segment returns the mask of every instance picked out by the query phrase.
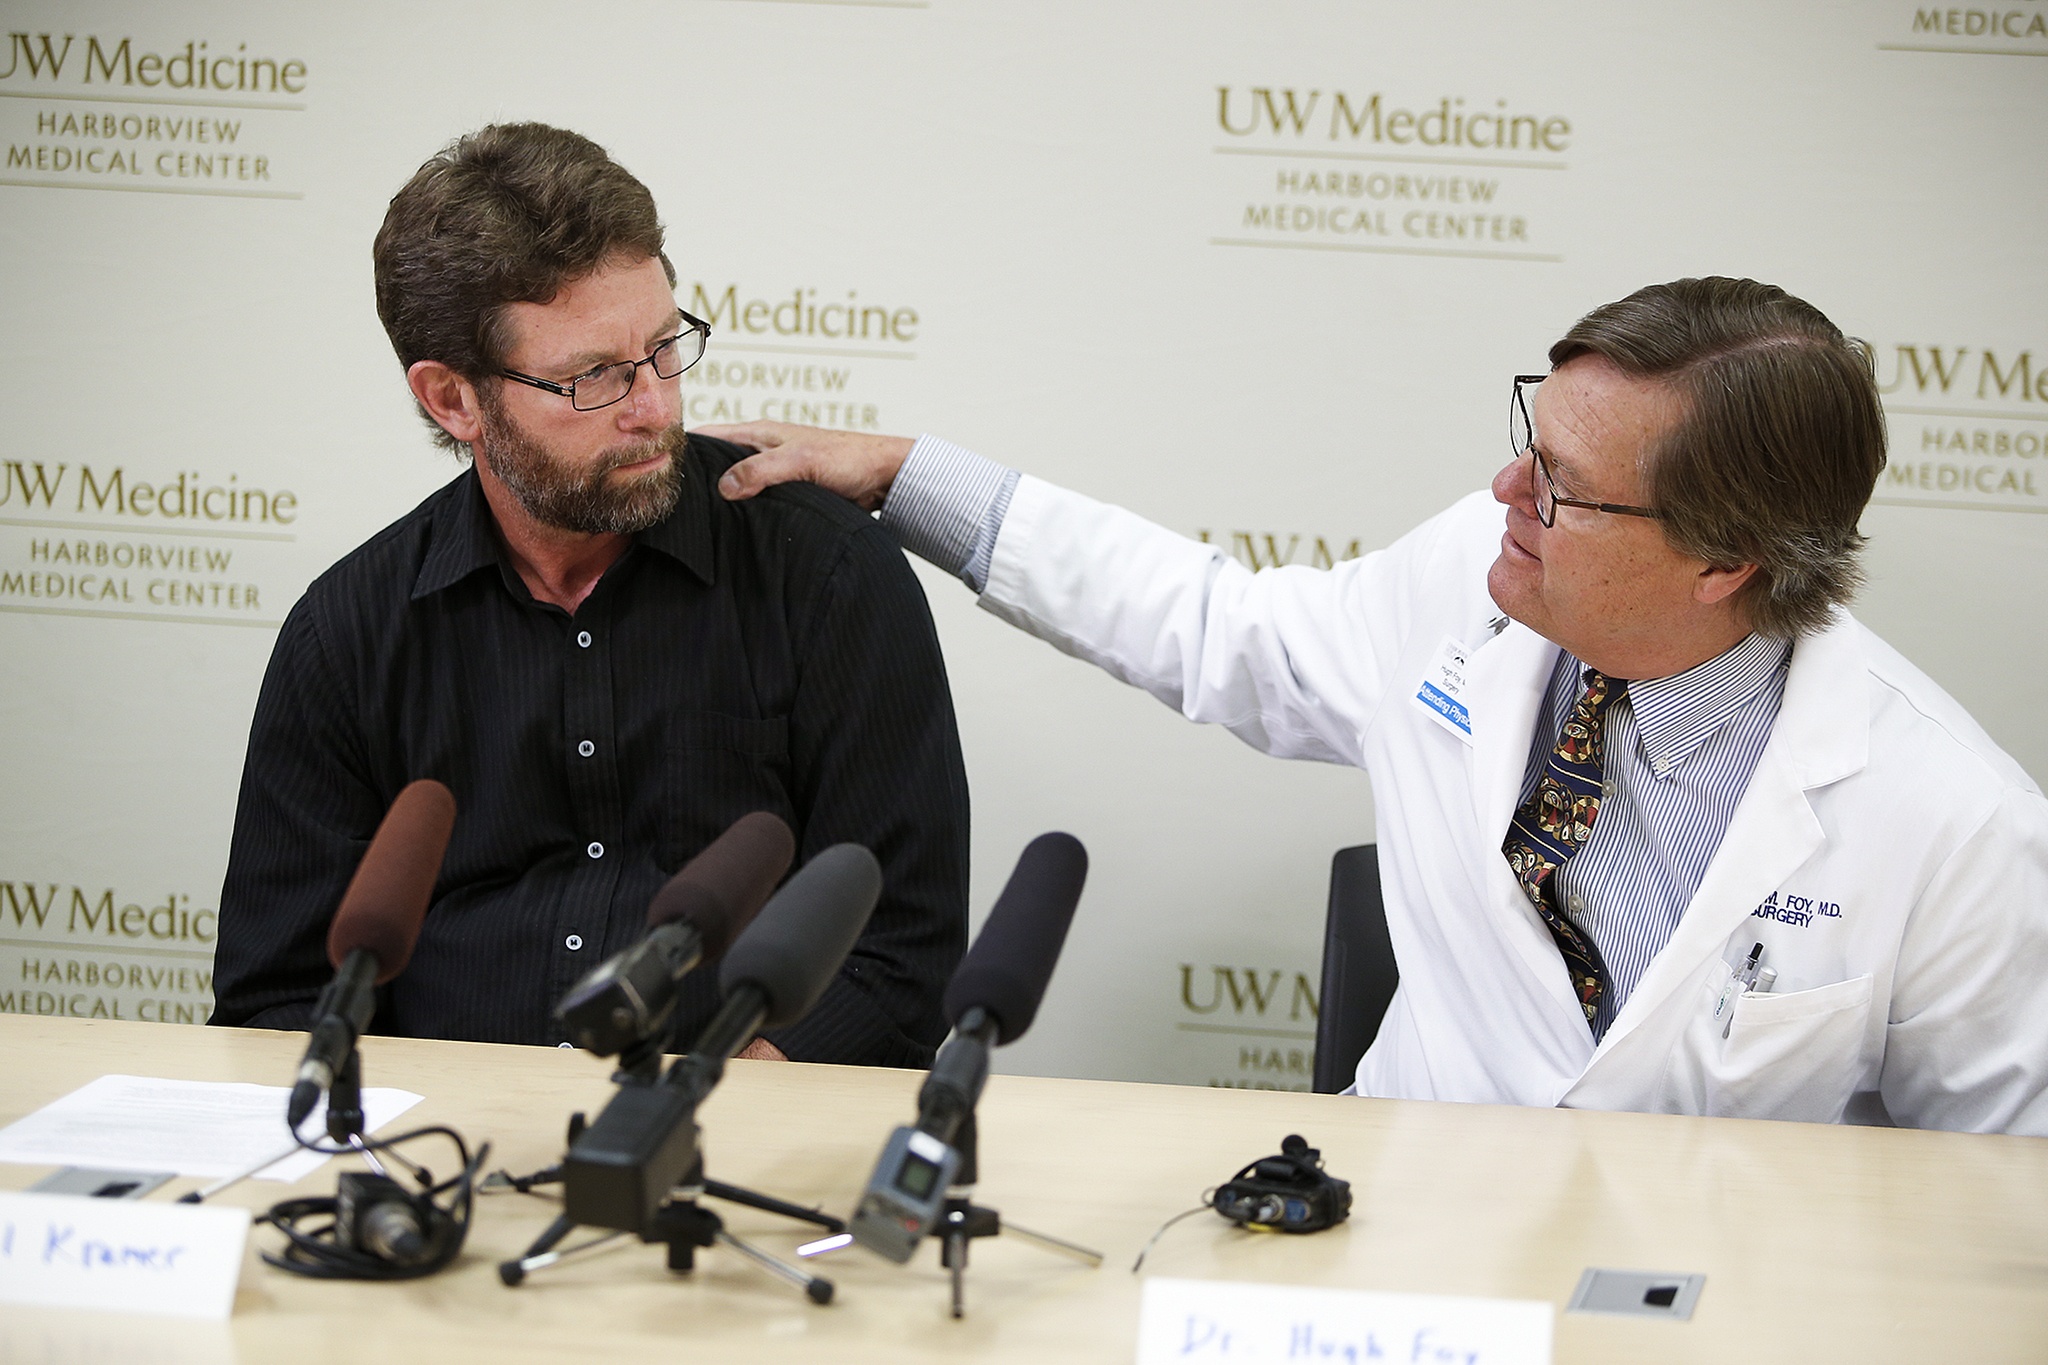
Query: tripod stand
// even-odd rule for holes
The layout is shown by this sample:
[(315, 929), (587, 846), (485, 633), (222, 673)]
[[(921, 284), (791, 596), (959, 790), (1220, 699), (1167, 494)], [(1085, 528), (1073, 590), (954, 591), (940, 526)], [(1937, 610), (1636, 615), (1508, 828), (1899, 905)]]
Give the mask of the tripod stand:
[[(508, 1286), (518, 1286), (529, 1274), (633, 1233), (644, 1243), (665, 1243), (668, 1269), (679, 1274), (693, 1270), (696, 1251), (720, 1244), (731, 1247), (765, 1270), (802, 1290), (814, 1303), (825, 1304), (833, 1298), (834, 1286), (825, 1278), (811, 1275), (729, 1233), (719, 1215), (699, 1202), (705, 1195), (819, 1226), (834, 1234), (845, 1230), (842, 1219), (741, 1187), (705, 1178), (702, 1149), (695, 1150), (686, 1174), (635, 1229), (615, 1229), (563, 1250), (554, 1249), (579, 1225), (568, 1213), (556, 1218), (521, 1257), (499, 1264), (500, 1279)], [(660, 1059), (659, 1043), (650, 1042), (623, 1055), (614, 1081), (627, 1087), (657, 1085)], [(486, 1187), (527, 1191), (539, 1185), (565, 1183), (565, 1165), (558, 1164), (522, 1178), (492, 1177)], [(570, 1120), (567, 1145), (573, 1149), (586, 1128), (584, 1115), (577, 1112)], [(694, 1147), (695, 1124), (688, 1125)]]
[[(844, 1230), (844, 1223), (835, 1217), (736, 1186), (703, 1178), (701, 1156), (694, 1171), (637, 1234), (642, 1243), (666, 1243), (668, 1269), (679, 1274), (693, 1270), (696, 1250), (722, 1244), (736, 1250), (763, 1269), (802, 1290), (814, 1303), (829, 1304), (835, 1292), (831, 1280), (811, 1275), (728, 1232), (718, 1213), (698, 1202), (705, 1195), (817, 1225), (835, 1234)], [(520, 1257), (500, 1264), (500, 1278), (507, 1286), (518, 1286), (528, 1274), (630, 1235), (624, 1230), (609, 1231), (562, 1251), (554, 1250), (578, 1225), (565, 1214), (555, 1219)], [(560, 1168), (554, 1166), (522, 1180), (502, 1182), (498, 1187), (515, 1186), (522, 1189), (561, 1181)]]
[[(942, 1237), (940, 1252), (942, 1266), (951, 1272), (951, 1316), (956, 1319), (964, 1317), (964, 1279), (968, 1261), (968, 1251), (972, 1240), (999, 1235), (1006, 1227), (996, 1209), (972, 1204), (970, 1187), (956, 1186), (948, 1194), (940, 1227), (936, 1230)], [(1054, 1252), (1068, 1256), (1092, 1267), (1100, 1266), (1103, 1258), (1099, 1252), (1009, 1222), (1007, 1230)]]
[[(816, 1241), (797, 1250), (802, 1257), (835, 1251), (855, 1241), (898, 1263), (908, 1262), (925, 1227), (940, 1240), (940, 1264), (951, 1272), (951, 1317), (961, 1319), (965, 1311), (965, 1275), (972, 1241), (999, 1235), (1006, 1227), (998, 1210), (972, 1203), (972, 1190), (978, 1176), (978, 1126), (970, 1108), (953, 1128), (949, 1152), (928, 1136), (902, 1128), (887, 1150), (856, 1215), (853, 1232)], [(1101, 1265), (1101, 1253), (1010, 1222), (1007, 1229), (1043, 1247), (1093, 1267)], [(945, 1154), (945, 1166), (930, 1159), (913, 1157), (900, 1166), (893, 1165), (890, 1154), (904, 1150), (897, 1145), (905, 1138), (932, 1143), (925, 1151)], [(944, 1197), (934, 1205), (928, 1201), (939, 1170), (952, 1171)], [(917, 1202), (903, 1202), (907, 1194)]]

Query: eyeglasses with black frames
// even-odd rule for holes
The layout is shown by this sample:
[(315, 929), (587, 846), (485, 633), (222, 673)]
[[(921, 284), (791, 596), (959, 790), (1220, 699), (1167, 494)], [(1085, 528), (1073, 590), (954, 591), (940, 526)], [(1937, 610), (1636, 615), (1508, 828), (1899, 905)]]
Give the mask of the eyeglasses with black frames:
[(1534, 443), (1532, 423), (1524, 389), (1545, 382), (1547, 375), (1516, 375), (1513, 380), (1510, 414), (1511, 447), (1515, 460), (1532, 454), (1532, 480), (1536, 507), (1541, 524), (1547, 528), (1555, 526), (1556, 508), (1561, 505), (1599, 512), (1661, 520), (1661, 513), (1653, 509), (1565, 497), (1557, 491), (1547, 457)]
[(618, 403), (629, 395), (641, 366), (651, 366), (656, 376), (666, 381), (678, 378), (703, 357), (711, 330), (708, 323), (680, 310), (685, 330), (657, 345), (649, 355), (638, 361), (622, 361), (600, 365), (562, 384), (503, 368), (498, 372), (502, 377), (569, 398), (577, 411), (592, 411)]

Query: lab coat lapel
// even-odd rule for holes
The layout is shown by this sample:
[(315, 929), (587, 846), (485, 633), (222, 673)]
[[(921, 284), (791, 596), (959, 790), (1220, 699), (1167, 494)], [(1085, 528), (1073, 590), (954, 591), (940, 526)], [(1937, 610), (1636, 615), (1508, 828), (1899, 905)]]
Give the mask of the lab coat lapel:
[(1468, 759), (1480, 847), (1472, 853), (1485, 869), (1481, 881), (1489, 908), (1519, 956), (1530, 979), (1550, 1003), (1560, 1036), (1568, 1048), (1591, 1043), (1556, 945), (1530, 905), (1500, 850), (1521, 791), (1533, 730), (1560, 647), (1521, 624), (1512, 622), (1503, 633), (1470, 656), (1472, 744)]
[(1473, 742), (1468, 756), (1475, 814), (1482, 838), (1504, 839), (1519, 794), (1536, 717), (1559, 647), (1521, 624), (1511, 622), (1503, 633), (1471, 654), (1468, 668)]
[(1847, 617), (1838, 617), (1834, 627), (1796, 643), (1786, 686), (1770, 738), (1721, 843), (1670, 941), (1655, 957), (1605, 1038), (1588, 1074), (1667, 1004), (1675, 992), (1692, 987), (1705, 963), (1723, 953), (1729, 937), (1762, 901), (1822, 846), (1825, 834), (1805, 794), (1859, 770), (1867, 764), (1870, 721), (1866, 663)]

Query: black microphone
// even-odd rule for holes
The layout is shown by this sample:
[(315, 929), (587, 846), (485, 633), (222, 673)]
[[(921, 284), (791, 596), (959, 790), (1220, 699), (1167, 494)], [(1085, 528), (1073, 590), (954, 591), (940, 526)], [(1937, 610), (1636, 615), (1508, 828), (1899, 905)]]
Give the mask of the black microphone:
[(705, 1092), (717, 1081), (719, 1067), (762, 1029), (785, 1027), (806, 1015), (838, 972), (881, 896), (882, 870), (874, 855), (861, 845), (845, 843), (823, 850), (781, 889), (734, 944), (721, 965), (719, 981), (727, 1001), (704, 1030), (690, 1054), (670, 1075), (671, 1085), (702, 1075)]
[(600, 1057), (616, 1055), (652, 1042), (657, 1050), (665, 1042), (680, 980), (702, 961), (719, 959), (773, 891), (795, 855), (795, 839), (786, 823), (772, 813), (759, 811), (743, 816), (673, 876), (652, 899), (647, 916), (650, 932), (636, 944), (593, 969), (566, 994), (555, 1011), (571, 1041)]
[(761, 1029), (789, 1025), (806, 1014), (831, 981), (871, 915), (882, 889), (881, 868), (872, 854), (858, 845), (842, 844), (824, 850), (796, 873), (767, 903), (725, 954), (719, 976), (727, 998), (687, 1055), (672, 1066), (659, 1084), (623, 1084), (603, 1111), (574, 1139), (564, 1163), (564, 1216), (576, 1224), (638, 1232), (651, 1226), (657, 1208), (699, 1163), (695, 1110), (722, 1076), (727, 1061)]
[(875, 1167), (849, 1228), (856, 1241), (900, 1264), (909, 1260), (921, 1238), (942, 1215), (947, 1189), (976, 1180), (973, 1114), (989, 1074), (991, 1047), (1012, 1042), (1028, 1029), (1050, 980), (1085, 882), (1088, 856), (1079, 841), (1064, 833), (1048, 833), (1028, 845), (977, 938), (949, 984), (943, 1003), (955, 1031), (944, 1045), (920, 1093), (918, 1123), (894, 1131)]
[[(408, 963), (429, 905), (455, 817), (455, 802), (448, 788), (434, 780), (418, 780), (400, 791), (371, 841), (341, 901), (328, 935), (328, 954), (337, 971), (316, 1004), (308, 1046), (288, 1102), (287, 1121), (294, 1133), (344, 1070), (374, 1010), (374, 988), (396, 977)], [(359, 1130), (361, 1115), (330, 1114), (329, 1133), (340, 1141), (337, 1124)]]
[(968, 954), (952, 977), (943, 1000), (949, 1022), (960, 1028), (970, 1011), (978, 1007), (994, 1020), (996, 1045), (1012, 1043), (1029, 1029), (1055, 967), (1086, 879), (1089, 862), (1083, 845), (1071, 835), (1055, 832), (1041, 835), (1027, 846)]

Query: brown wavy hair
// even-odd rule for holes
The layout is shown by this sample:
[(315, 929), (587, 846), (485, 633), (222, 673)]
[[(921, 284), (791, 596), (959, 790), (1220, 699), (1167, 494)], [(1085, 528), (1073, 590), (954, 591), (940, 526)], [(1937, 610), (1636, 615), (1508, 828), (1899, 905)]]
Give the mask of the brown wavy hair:
[(1649, 286), (1583, 316), (1549, 351), (1553, 368), (1581, 354), (1600, 354), (1628, 375), (1666, 383), (1685, 403), (1684, 415), (1643, 457), (1642, 478), (1650, 503), (1661, 512), (1667, 540), (1680, 552), (1720, 567), (1755, 563), (1758, 571), (1735, 598), (1751, 630), (1791, 639), (1824, 628), (1836, 606), (1847, 604), (1863, 581), (1859, 518), (1886, 463), (1887, 436), (1869, 349), (1847, 337), (1817, 309), (1777, 287), (1745, 279), (1709, 277)]
[[(372, 249), (377, 310), (402, 367), (433, 358), (479, 386), (492, 381), (503, 363), (505, 306), (514, 302), (546, 303), (566, 286), (607, 265), (659, 258), (672, 286), (677, 276), (664, 251), (664, 231), (648, 189), (589, 138), (544, 124), (528, 122), (488, 126), (461, 137), (428, 160), (393, 198)], [(461, 446), (421, 410), (438, 443), (453, 449)]]

